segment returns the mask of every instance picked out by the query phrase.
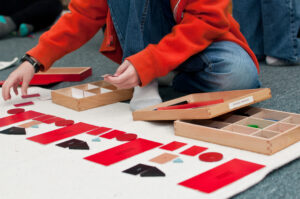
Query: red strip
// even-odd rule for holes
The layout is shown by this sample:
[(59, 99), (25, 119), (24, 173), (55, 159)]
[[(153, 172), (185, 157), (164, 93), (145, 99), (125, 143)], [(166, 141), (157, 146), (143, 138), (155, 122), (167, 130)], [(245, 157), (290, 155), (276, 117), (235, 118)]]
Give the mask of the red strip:
[(31, 137), (27, 138), (29, 140), (37, 142), (43, 144), (47, 144), (63, 139), (77, 135), (98, 127), (92, 125), (80, 122), (70, 126), (65, 127), (58, 129), (45, 133)]
[(21, 96), (23, 99), (35, 97), (40, 97), (40, 94), (38, 93), (34, 93), (36, 94), (23, 95)]
[(159, 148), (171, 151), (173, 151), (179, 148), (181, 148), (181, 147), (186, 145), (186, 143), (179, 142), (175, 141), (174, 141), (170, 143)]
[(193, 146), (185, 150), (180, 153), (181, 154), (192, 156), (196, 156), (198, 154), (208, 149), (208, 148), (196, 146)]
[(108, 139), (111, 139), (123, 134), (127, 133), (119, 130), (113, 130), (109, 132), (100, 136), (100, 137)]
[(96, 129), (91, 131), (87, 132), (87, 134), (92, 135), (100, 135), (100, 134), (108, 131), (112, 129), (110, 128), (104, 127), (100, 127)]
[(15, 109), (11, 109), (6, 112), (9, 114), (16, 114), (25, 112), (25, 109), (21, 108), (13, 108)]
[(18, 104), (14, 104), (15, 107), (20, 107), (24, 106), (33, 105), (34, 104), (31, 100), (31, 102), (20, 103)]
[(206, 101), (190, 103), (181, 105), (174, 106), (160, 107), (155, 110), (164, 110), (181, 109), (198, 108), (201, 107), (211, 105), (222, 103), (225, 101), (222, 99), (218, 99), (216, 100)]
[(250, 174), (266, 166), (238, 159), (234, 159), (232, 160), (227, 162), (219, 166), (205, 172), (187, 180), (179, 183), (179, 185), (198, 190), (206, 193), (210, 193), (217, 190)]
[(100, 164), (107, 166), (118, 162), (136, 155), (152, 149), (162, 145), (163, 144), (140, 138), (135, 140), (112, 148), (98, 153), (84, 158), (84, 159)]
[(53, 118), (46, 120), (43, 121), (43, 123), (50, 124), (54, 123), (58, 121), (65, 120), (64, 118), (57, 117), (53, 117)]
[(33, 111), (27, 111), (22, 113), (21, 113), (5, 117), (1, 118), (0, 121), (0, 127), (6, 126), (9, 125), (23, 121), (27, 120), (44, 115), (44, 114)]
[(33, 119), (36, 121), (44, 122), (44, 121), (55, 117), (56, 116), (48, 115), (43, 115), (43, 116), (35, 118)]

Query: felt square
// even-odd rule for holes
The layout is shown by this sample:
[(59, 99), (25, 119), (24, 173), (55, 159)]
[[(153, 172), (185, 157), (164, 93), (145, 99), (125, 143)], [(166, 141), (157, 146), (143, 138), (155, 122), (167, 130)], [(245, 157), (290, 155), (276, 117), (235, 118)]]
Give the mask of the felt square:
[(34, 125), (40, 124), (42, 122), (38, 121), (33, 120), (33, 121), (28, 122), (17, 126), (23, 128), (28, 128)]

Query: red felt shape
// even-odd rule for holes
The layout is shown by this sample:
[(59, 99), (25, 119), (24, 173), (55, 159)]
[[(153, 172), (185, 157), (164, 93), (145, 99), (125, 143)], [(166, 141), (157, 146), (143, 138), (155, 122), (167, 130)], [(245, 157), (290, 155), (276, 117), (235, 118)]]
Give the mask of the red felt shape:
[(43, 121), (48, 120), (55, 117), (56, 116), (48, 115), (43, 115), (43, 116), (35, 118), (33, 119), (36, 121), (45, 122)]
[(59, 141), (59, 140), (74, 136), (79, 134), (84, 133), (90, 130), (97, 128), (96, 126), (80, 122), (70, 126), (65, 127), (48, 132), (42, 134), (27, 138), (29, 140), (40, 143), (41, 144), (49, 144), (53, 142)]
[(175, 141), (174, 141), (170, 143), (159, 148), (171, 151), (173, 151), (179, 148), (181, 148), (181, 147), (186, 145), (186, 143), (179, 142)]
[(195, 156), (200, 153), (206, 150), (207, 150), (207, 148), (198, 146), (193, 146), (181, 152), (180, 154), (192, 156)]
[(15, 107), (19, 107), (31, 105), (35, 104), (31, 101), (29, 102), (22, 103), (16, 104), (14, 104)]
[(84, 158), (84, 159), (100, 164), (107, 166), (108, 166), (136, 155), (152, 149), (153, 149), (163, 144), (152, 141), (140, 138), (137, 139), (120, 145), (104, 151), (98, 153)]
[(100, 127), (91, 131), (87, 132), (87, 134), (92, 135), (100, 135), (100, 134), (108, 131), (112, 129), (110, 128), (104, 127)]
[(108, 139), (111, 139), (116, 137), (122, 134), (123, 134), (127, 133), (119, 130), (113, 130), (109, 132), (100, 136), (100, 137)]
[(220, 161), (223, 157), (224, 156), (220, 153), (216, 152), (210, 152), (206, 153), (199, 155), (199, 159), (202, 161), (207, 162), (213, 162)]
[(43, 121), (43, 123), (50, 124), (54, 123), (58, 121), (65, 120), (65, 119), (58, 117), (53, 117), (49, 119)]
[(215, 191), (246, 176), (266, 166), (262, 165), (242, 160), (238, 159), (233, 159), (219, 166), (205, 172), (189, 179), (185, 181), (179, 183), (179, 185), (198, 190), (206, 193), (210, 193)]
[(57, 126), (69, 126), (74, 124), (74, 121), (72, 120), (58, 120), (60, 121), (56, 121), (55, 124)]
[(21, 96), (23, 99), (35, 97), (40, 97), (40, 94), (38, 93), (33, 93), (35, 94), (23, 95)]
[(6, 126), (9, 125), (20, 122), (31, 119), (44, 115), (44, 114), (33, 111), (27, 111), (25, 112), (9, 116), (1, 118), (0, 119), (0, 127)]
[(116, 139), (119, 141), (131, 141), (137, 139), (137, 135), (136, 134), (126, 133), (127, 134), (123, 134), (116, 136)]
[(11, 109), (6, 112), (9, 114), (16, 114), (25, 112), (25, 109), (21, 108), (13, 108), (15, 109)]

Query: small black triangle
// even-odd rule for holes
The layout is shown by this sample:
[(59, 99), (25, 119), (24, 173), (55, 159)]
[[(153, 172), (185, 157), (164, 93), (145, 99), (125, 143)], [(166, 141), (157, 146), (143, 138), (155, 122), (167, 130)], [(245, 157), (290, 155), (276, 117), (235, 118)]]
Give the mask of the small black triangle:
[(137, 164), (137, 165), (123, 171), (122, 172), (130, 174), (135, 175), (139, 174), (153, 168), (154, 167), (142, 164)]
[(76, 143), (69, 146), (69, 149), (76, 149), (89, 150), (89, 147), (87, 143), (83, 141), (84, 142), (78, 143)]
[(63, 142), (62, 142), (58, 144), (55, 144), (60, 147), (67, 148), (72, 145), (75, 144), (81, 143), (84, 142), (84, 141), (76, 139), (70, 139), (70, 140)]
[(17, 127), (13, 127), (0, 131), (1, 134), (14, 135), (26, 135), (26, 131), (25, 128)]
[(147, 170), (139, 175), (142, 177), (150, 177), (161, 176), (165, 176), (165, 172), (164, 174), (162, 171), (155, 167), (150, 168), (152, 169)]

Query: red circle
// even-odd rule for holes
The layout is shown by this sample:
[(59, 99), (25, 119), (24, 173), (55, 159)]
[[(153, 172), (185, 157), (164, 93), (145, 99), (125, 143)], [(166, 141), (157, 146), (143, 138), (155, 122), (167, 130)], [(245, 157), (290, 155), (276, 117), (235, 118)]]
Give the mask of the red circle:
[(138, 137), (136, 136), (138, 135), (129, 133), (127, 134), (123, 134), (116, 136), (116, 139), (119, 141), (131, 141), (136, 139)]
[(72, 120), (58, 120), (60, 121), (56, 121), (55, 124), (57, 126), (69, 126), (74, 124), (74, 121)]
[(9, 114), (16, 114), (25, 112), (25, 109), (21, 108), (13, 108), (15, 109), (11, 109), (6, 112)]
[(202, 161), (207, 162), (213, 162), (220, 161), (223, 157), (224, 156), (220, 153), (216, 152), (209, 152), (199, 155), (199, 159)]

